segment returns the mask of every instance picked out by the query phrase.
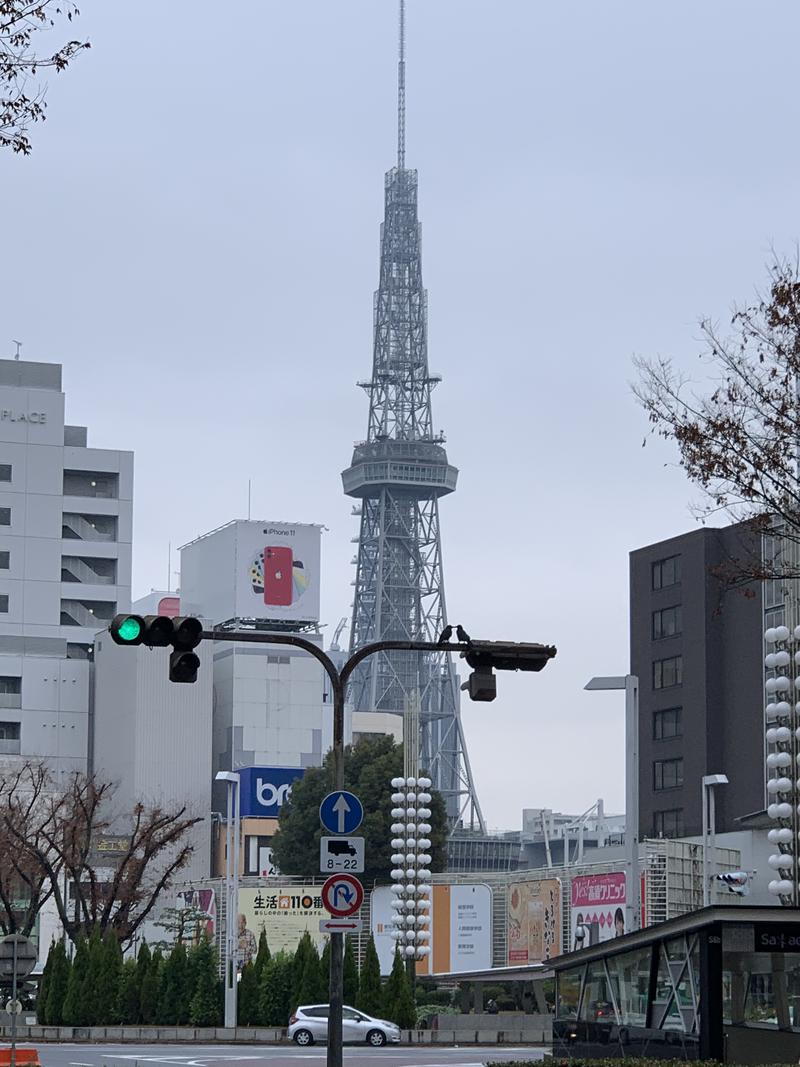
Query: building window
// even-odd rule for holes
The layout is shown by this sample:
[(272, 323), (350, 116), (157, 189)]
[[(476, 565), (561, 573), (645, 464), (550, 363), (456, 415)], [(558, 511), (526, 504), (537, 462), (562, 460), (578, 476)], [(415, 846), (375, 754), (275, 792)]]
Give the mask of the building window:
[(0, 525), (5, 526), (11, 526), (11, 507), (0, 507)]
[(9, 613), (9, 594), (0, 594), (0, 613)]
[(657, 590), (677, 584), (681, 581), (681, 558), (678, 554), (652, 563), (652, 589)]
[(676, 788), (683, 785), (683, 758), (655, 761), (653, 765), (653, 772), (654, 790), (658, 791)]
[(244, 847), (245, 858), (244, 865), (244, 874), (252, 876), (267, 877), (276, 873), (272, 858), (271, 837), (260, 835), (245, 836)]
[(682, 711), (680, 707), (666, 709), (657, 711), (653, 715), (653, 739), (659, 741), (682, 736)]
[(654, 661), (653, 666), (653, 688), (657, 690), (682, 684), (682, 655)]
[(12, 464), (0, 464), (0, 482), (11, 482), (12, 478)]
[(654, 812), (654, 835), (659, 838), (671, 838), (683, 836), (684, 832), (683, 809), (669, 809), (671, 810), (657, 811)]
[(682, 610), (680, 605), (654, 611), (652, 615), (652, 640), (657, 640), (678, 635), (682, 632)]
[(10, 551), (0, 551), (0, 570), (6, 570), (10, 569)]
[(17, 709), (21, 708), (21, 685), (22, 679), (18, 676), (0, 676), (0, 708), (12, 708)]

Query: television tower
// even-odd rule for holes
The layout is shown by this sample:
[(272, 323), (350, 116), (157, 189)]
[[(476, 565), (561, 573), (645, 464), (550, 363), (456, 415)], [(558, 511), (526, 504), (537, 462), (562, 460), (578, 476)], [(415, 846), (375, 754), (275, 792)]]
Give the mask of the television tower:
[[(381, 230), (380, 277), (374, 300), (374, 334), (372, 378), (358, 384), (369, 394), (368, 439), (355, 445), (351, 465), (342, 474), (344, 493), (361, 501), (353, 510), (360, 518), (350, 649), (351, 654), (366, 643), (382, 640), (414, 640), (435, 642), (447, 622), (439, 518), (439, 498), (455, 491), (458, 470), (448, 462), (442, 433), (434, 433), (430, 393), (440, 379), (429, 372), (427, 353), (427, 293), (422, 284), (420, 228), (417, 207), (417, 172), (405, 166), (406, 68), (405, 0), (400, 0), (397, 164), (385, 175), (385, 215)], [(485, 829), (470, 770), (459, 711), (460, 697), (458, 677), (449, 654), (395, 653), (375, 654), (357, 671), (351, 683), (352, 710), (404, 715), (406, 724), (419, 719), (419, 760), (445, 798), (450, 824)]]

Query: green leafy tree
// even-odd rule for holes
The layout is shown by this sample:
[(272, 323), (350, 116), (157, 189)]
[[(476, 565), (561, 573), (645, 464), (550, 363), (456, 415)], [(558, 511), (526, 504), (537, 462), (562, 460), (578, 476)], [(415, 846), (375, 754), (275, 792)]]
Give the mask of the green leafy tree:
[(265, 929), (262, 927), (259, 937), (257, 954), (255, 961), (255, 972), (258, 985), (260, 982), (264, 967), (271, 957), (270, 949), (269, 948)]
[(41, 1025), (47, 1025), (47, 1002), (54, 959), (56, 946), (56, 942), (52, 941), (49, 949), (47, 959), (42, 974), (38, 989), (36, 1005), (36, 1010), (37, 1022)]
[(124, 961), (118, 991), (117, 1016), (121, 1025), (135, 1025), (140, 1019), (139, 993), (139, 985), (137, 973), (137, 963), (136, 959), (131, 958)]
[(367, 1014), (380, 1016), (383, 1009), (383, 997), (379, 962), (373, 938), (371, 934), (365, 951), (364, 961), (361, 970), (356, 1007)]
[(174, 946), (166, 959), (163, 967), (159, 1002), (158, 1021), (165, 1025), (184, 1025), (188, 1022), (189, 1012), (188, 982), (189, 978), (188, 960), (185, 945), (179, 940)]
[(322, 986), (320, 974), (320, 961), (318, 951), (307, 930), (301, 940), (301, 944), (305, 943), (302, 966), (296, 970), (297, 976), (296, 993), (294, 1007), (301, 1005), (316, 1004), (327, 1001), (327, 993)]
[(238, 1024), (247, 1027), (259, 1025), (259, 984), (254, 961), (248, 961), (241, 970), (238, 988), (237, 1006)]
[(162, 972), (164, 964), (161, 948), (156, 948), (152, 955), (146, 972), (143, 977), (140, 993), (140, 1010), (141, 1022), (145, 1025), (154, 1025), (158, 1023), (159, 1007), (159, 999), (162, 981)]
[(412, 1029), (416, 1027), (416, 1019), (417, 1015), (411, 978), (405, 961), (400, 952), (399, 948), (396, 948), (392, 971), (384, 989), (384, 1007), (385, 1017), (393, 1021), (402, 1029)]
[(66, 994), (63, 1009), (63, 1024), (67, 1026), (82, 1026), (87, 1025), (82, 992), (89, 965), (89, 952), (88, 941), (84, 938), (79, 938), (69, 975)]
[(218, 1025), (220, 1016), (219, 985), (216, 952), (206, 936), (191, 950), (194, 985), (190, 1006), (190, 1022), (193, 1026), (209, 1027)]
[(99, 985), (96, 996), (98, 1025), (115, 1025), (119, 1020), (118, 1010), (119, 992), (123, 963), (121, 947), (113, 930), (108, 930), (102, 942), (101, 967)]
[(293, 966), (293, 958), (285, 952), (279, 952), (266, 962), (262, 974), (260, 984), (260, 1014), (263, 1025), (273, 1027), (286, 1027), (292, 1010)]
[(358, 971), (352, 939), (347, 936), (346, 941), (343, 965), (343, 989), (344, 1003), (350, 1006), (355, 1006), (358, 993)]
[[(365, 815), (359, 832), (365, 837), (366, 864), (364, 882), (388, 879), (391, 868), (391, 779), (404, 773), (403, 748), (386, 735), (378, 738), (366, 738), (345, 749), (345, 782), (363, 803)], [(280, 825), (272, 843), (276, 863), (285, 874), (309, 877), (318, 873), (319, 839), (324, 830), (319, 827), (318, 808), (323, 798), (333, 787), (333, 761), (329, 753), (322, 768), (308, 768), (303, 778), (294, 783), (290, 800), (281, 808)], [(433, 792), (430, 807), (432, 871), (444, 871), (446, 860), (447, 822), (444, 803), (439, 792)]]
[(102, 979), (102, 972), (104, 959), (103, 944), (99, 928), (95, 927), (88, 941), (88, 962), (81, 989), (83, 1024), (88, 1026), (101, 1025), (105, 1021), (100, 1018), (99, 992)]
[[(319, 960), (320, 978), (320, 989), (322, 993), (321, 1000), (328, 1001), (330, 981), (330, 965), (331, 943), (329, 938), (325, 944)], [(345, 996), (344, 1003), (348, 1003)]]
[(152, 956), (150, 948), (147, 942), (143, 941), (137, 956), (137, 996), (139, 1007), (136, 1022), (142, 1022), (141, 1011), (141, 998), (144, 981), (150, 967)]
[(401, 993), (406, 974), (405, 964), (398, 945), (396, 945), (391, 972), (383, 988), (383, 1011), (387, 1019), (394, 1020), (395, 1008)]
[(58, 940), (51, 949), (52, 965), (47, 990), (46, 1014), (49, 1025), (56, 1026), (62, 1025), (64, 1018), (64, 1006), (67, 994), (69, 979), (72, 965), (67, 956), (63, 940)]

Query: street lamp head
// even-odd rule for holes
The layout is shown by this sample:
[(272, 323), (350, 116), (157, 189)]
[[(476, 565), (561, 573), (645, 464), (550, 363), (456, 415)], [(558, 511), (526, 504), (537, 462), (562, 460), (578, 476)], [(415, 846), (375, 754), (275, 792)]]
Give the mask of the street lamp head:
[(592, 691), (603, 690), (622, 690), (626, 689), (626, 676), (595, 676), (588, 681), (584, 686), (584, 690)]
[(707, 775), (702, 778), (702, 784), (705, 786), (712, 786), (729, 784), (729, 778), (724, 774), (713, 774), (711, 775)]
[(215, 777), (215, 780), (238, 784), (240, 780), (239, 774), (232, 771), (218, 771)]

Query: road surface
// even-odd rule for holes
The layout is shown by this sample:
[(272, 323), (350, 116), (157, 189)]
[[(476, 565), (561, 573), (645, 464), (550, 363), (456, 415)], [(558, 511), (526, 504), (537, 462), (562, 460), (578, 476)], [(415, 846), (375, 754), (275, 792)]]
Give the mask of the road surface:
[[(324, 1044), (300, 1049), (289, 1042), (278, 1046), (239, 1045), (235, 1046), (171, 1044), (151, 1045), (38, 1044), (38, 1049), (43, 1067), (189, 1067), (325, 1067), (326, 1051)], [(354, 1067), (476, 1067), (512, 1060), (541, 1060), (545, 1051), (540, 1047), (494, 1046), (392, 1046), (376, 1049), (357, 1046), (344, 1046), (344, 1060)]]

